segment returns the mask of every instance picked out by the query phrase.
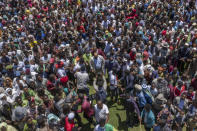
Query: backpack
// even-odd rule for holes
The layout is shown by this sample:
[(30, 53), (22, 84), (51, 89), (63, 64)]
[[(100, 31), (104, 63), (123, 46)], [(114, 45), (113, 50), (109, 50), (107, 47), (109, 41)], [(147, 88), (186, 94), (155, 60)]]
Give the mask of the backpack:
[[(147, 103), (152, 104), (154, 102), (154, 98), (151, 93), (147, 88), (143, 88), (143, 90), (142, 90), (145, 98), (147, 102)], [(144, 85), (143, 84), (143, 86), (144, 86)]]

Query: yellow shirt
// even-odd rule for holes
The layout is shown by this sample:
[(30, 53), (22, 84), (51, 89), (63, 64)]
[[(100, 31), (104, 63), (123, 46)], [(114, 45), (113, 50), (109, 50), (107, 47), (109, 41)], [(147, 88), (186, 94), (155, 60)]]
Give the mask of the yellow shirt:
[(33, 47), (39, 43), (36, 41), (31, 42), (29, 43), (30, 47)]

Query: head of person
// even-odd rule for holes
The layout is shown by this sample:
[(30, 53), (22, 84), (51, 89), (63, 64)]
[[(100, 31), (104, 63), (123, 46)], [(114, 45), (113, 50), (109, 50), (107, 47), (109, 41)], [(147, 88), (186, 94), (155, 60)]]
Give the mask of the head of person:
[(79, 63), (82, 64), (84, 63), (84, 59), (82, 58), (80, 58)]
[(99, 122), (100, 127), (104, 127), (106, 123), (106, 119), (105, 118), (101, 118)]
[(167, 100), (167, 103), (166, 103), (169, 107), (172, 103), (171, 100)]
[(84, 72), (85, 70), (85, 65), (82, 65), (80, 69), (81, 72)]
[(69, 113), (71, 109), (70, 105), (66, 104), (64, 104), (63, 107), (63, 112), (65, 115)]
[(39, 128), (41, 128), (45, 127), (46, 119), (45, 117), (41, 115), (41, 116), (37, 118), (37, 123)]
[(97, 58), (98, 57), (98, 53), (96, 52), (94, 52), (94, 58)]
[(16, 97), (16, 102), (20, 105), (22, 105), (22, 98), (19, 96)]
[(191, 94), (192, 94), (194, 89), (191, 87), (188, 89), (188, 93)]
[(192, 100), (194, 101), (192, 102), (195, 107), (197, 108), (197, 99), (194, 99), (196, 100)]
[(68, 120), (71, 124), (72, 123), (75, 117), (75, 114), (72, 112), (68, 114)]
[(84, 94), (80, 93), (79, 94), (78, 96), (80, 100), (83, 100), (84, 98)]
[(100, 100), (98, 100), (97, 103), (98, 108), (101, 109), (103, 108), (103, 102)]
[(29, 128), (33, 127), (34, 123), (33, 122), (33, 118), (30, 116), (28, 116), (27, 119), (27, 125)]
[(159, 119), (158, 124), (162, 127), (164, 127), (166, 124), (166, 119)]
[(4, 122), (2, 123), (1, 124), (0, 130), (3, 131), (7, 131), (7, 123)]
[(134, 87), (136, 91), (137, 92), (141, 92), (142, 90), (142, 86), (138, 84), (135, 84)]
[(186, 97), (186, 93), (182, 93), (181, 95), (181, 99), (183, 99), (183, 101)]
[(151, 110), (151, 105), (150, 104), (146, 104), (144, 108), (146, 112), (150, 112)]

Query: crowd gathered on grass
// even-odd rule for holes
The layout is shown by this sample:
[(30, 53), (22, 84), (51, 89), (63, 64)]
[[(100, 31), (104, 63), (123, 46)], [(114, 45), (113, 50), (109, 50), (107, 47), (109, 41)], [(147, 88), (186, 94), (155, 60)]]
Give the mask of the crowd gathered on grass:
[[(109, 120), (113, 118), (115, 114), (110, 109), (109, 102), (113, 104), (124, 106), (126, 121), (125, 129), (139, 127), (138, 130), (155, 131), (183, 131), (181, 130), (193, 131), (197, 130), (197, 36), (197, 0), (0, 0), (0, 131), (118, 131), (117, 125), (110, 124)], [(93, 128), (87, 128), (83, 122), (84, 118)]]

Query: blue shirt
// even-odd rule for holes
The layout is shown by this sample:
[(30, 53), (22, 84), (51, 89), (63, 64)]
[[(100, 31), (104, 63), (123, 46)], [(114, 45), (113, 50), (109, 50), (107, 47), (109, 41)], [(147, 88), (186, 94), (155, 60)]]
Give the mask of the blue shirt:
[(181, 109), (183, 109), (184, 105), (184, 100), (180, 100), (179, 107)]
[(139, 100), (139, 107), (144, 107), (145, 106), (147, 102), (142, 91), (139, 93), (137, 93), (137, 96)]
[(96, 59), (94, 59), (95, 69), (101, 69), (102, 67), (102, 62), (100, 58), (99, 57)]

